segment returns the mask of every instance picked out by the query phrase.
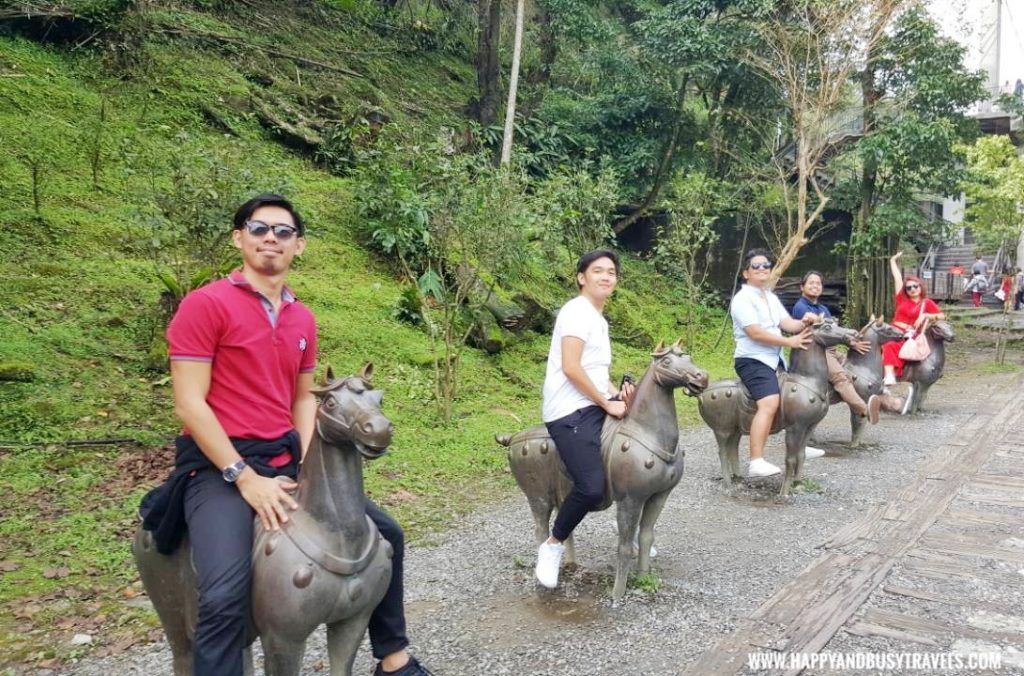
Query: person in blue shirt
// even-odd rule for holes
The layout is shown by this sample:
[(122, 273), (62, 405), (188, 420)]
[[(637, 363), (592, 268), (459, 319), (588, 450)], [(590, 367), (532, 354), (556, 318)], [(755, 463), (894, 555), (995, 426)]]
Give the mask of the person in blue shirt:
[[(866, 403), (857, 392), (844, 368), (835, 347), (831, 347), (825, 352), (830, 382), (840, 397), (855, 414), (866, 417), (871, 424), (877, 423), (883, 401), (878, 396), (872, 395)], [(801, 283), (801, 298), (797, 300), (792, 309), (791, 316), (798, 320), (811, 313), (822, 318), (832, 318), (831, 311), (819, 301), (823, 290), (823, 277), (821, 273), (812, 270), (804, 274)], [(859, 341), (851, 348), (865, 354), (870, 346), (866, 341)]]

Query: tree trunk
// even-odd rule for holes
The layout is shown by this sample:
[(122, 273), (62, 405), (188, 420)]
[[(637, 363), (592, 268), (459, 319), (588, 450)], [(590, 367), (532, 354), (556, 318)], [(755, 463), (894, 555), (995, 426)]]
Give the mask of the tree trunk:
[(613, 224), (613, 232), (618, 235), (642, 217), (655, 202), (671, 171), (672, 162), (682, 126), (683, 116), (683, 111), (689, 79), (689, 75), (684, 75), (682, 83), (677, 91), (676, 112), (677, 113), (669, 139), (656, 170), (653, 185), (638, 207), (625, 217)]
[(501, 8), (501, 0), (479, 0), (478, 13), (479, 32), (478, 37), (478, 49), (476, 63), (478, 84), (479, 104), (478, 119), (482, 126), (487, 127), (496, 123), (500, 90), (499, 53)]
[(514, 122), (522, 43), (523, 24), (525, 9), (525, 0), (517, 0), (514, 43), (509, 91), (506, 112), (502, 150), (500, 164), (504, 165), (510, 162), (514, 128)]
[(553, 66), (557, 56), (557, 42), (551, 26), (550, 14), (545, 7), (543, 2), (538, 2), (537, 7), (537, 17), (540, 28), (538, 40), (540, 51), (540, 65), (532, 81), (537, 84), (545, 84), (549, 82)]
[[(867, 253), (867, 261), (862, 265), (857, 253), (852, 253), (848, 260), (848, 279), (852, 282), (848, 288), (847, 321), (856, 325), (862, 324), (872, 312), (876, 313), (886, 306), (880, 294), (872, 294), (877, 284), (878, 267), (887, 268), (884, 260), (881, 266), (875, 256), (886, 252), (873, 251)], [(852, 252), (859, 251), (856, 240), (867, 235), (875, 207), (877, 176), (877, 160), (869, 154), (864, 159), (861, 175), (860, 202), (851, 237), (855, 246), (851, 247)], [(865, 137), (876, 129), (876, 107), (882, 95), (876, 85), (876, 56), (872, 48), (868, 54), (867, 63), (861, 77), (863, 108), (863, 133)], [(860, 268), (867, 273), (867, 279), (856, 273)], [(886, 268), (881, 273), (886, 279), (890, 273)]]

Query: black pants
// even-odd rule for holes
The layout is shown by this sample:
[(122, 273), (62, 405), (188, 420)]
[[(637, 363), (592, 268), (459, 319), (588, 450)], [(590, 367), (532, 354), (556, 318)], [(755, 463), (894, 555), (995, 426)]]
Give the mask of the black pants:
[(606, 415), (603, 409), (595, 405), (580, 409), (564, 417), (545, 424), (556, 445), (560, 456), (573, 482), (573, 490), (559, 508), (552, 531), (552, 536), (561, 542), (567, 539), (585, 516), (602, 502), (605, 489), (605, 472), (602, 460), (600, 438)]
[[(185, 494), (185, 512), (199, 592), (199, 609), (194, 641), (194, 675), (199, 676), (240, 676), (243, 672), (242, 654), (250, 608), (251, 562), (254, 511), (244, 500), (235, 486), (224, 481), (220, 473), (214, 470), (202, 470), (190, 479)], [(375, 610), (369, 622), (369, 632), (374, 656), (379, 659), (408, 646), (403, 601), (403, 572), (404, 536), (399, 525), (373, 502), (367, 499), (367, 513), (394, 550), (391, 581), (385, 596)]]

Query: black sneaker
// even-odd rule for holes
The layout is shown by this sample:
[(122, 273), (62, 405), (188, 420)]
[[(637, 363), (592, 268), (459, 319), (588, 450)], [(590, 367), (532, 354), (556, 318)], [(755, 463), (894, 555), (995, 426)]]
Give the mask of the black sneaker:
[(431, 672), (421, 665), (415, 657), (410, 656), (409, 661), (401, 668), (396, 671), (385, 671), (380, 663), (378, 662), (372, 676), (433, 676)]

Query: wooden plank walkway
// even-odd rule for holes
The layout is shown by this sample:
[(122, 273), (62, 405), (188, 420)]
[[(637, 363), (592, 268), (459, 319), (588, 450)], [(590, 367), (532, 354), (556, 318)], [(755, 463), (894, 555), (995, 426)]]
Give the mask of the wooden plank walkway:
[[(839, 633), (897, 641), (908, 652), (948, 652), (957, 638), (1024, 647), (1024, 627), (990, 626), (984, 622), (950, 624), (877, 607), (865, 601), (879, 594), (923, 604), (946, 604), (956, 607), (971, 601), (984, 615), (986, 602), (994, 608), (994, 617), (1008, 617), (998, 600), (964, 599), (963, 584), (946, 594), (886, 581), (897, 564), (901, 577), (914, 574), (925, 580), (965, 581), (987, 579), (995, 585), (1022, 586), (1021, 575), (977, 564), (984, 561), (1024, 564), (1024, 378), (1018, 378), (1014, 387), (992, 396), (930, 459), (914, 481), (886, 505), (879, 506), (834, 535), (823, 545), (823, 553), (715, 646), (686, 667), (685, 675), (704, 676), (750, 673), (746, 662), (751, 652), (818, 653)], [(773, 674), (800, 674), (800, 669), (765, 672)]]

